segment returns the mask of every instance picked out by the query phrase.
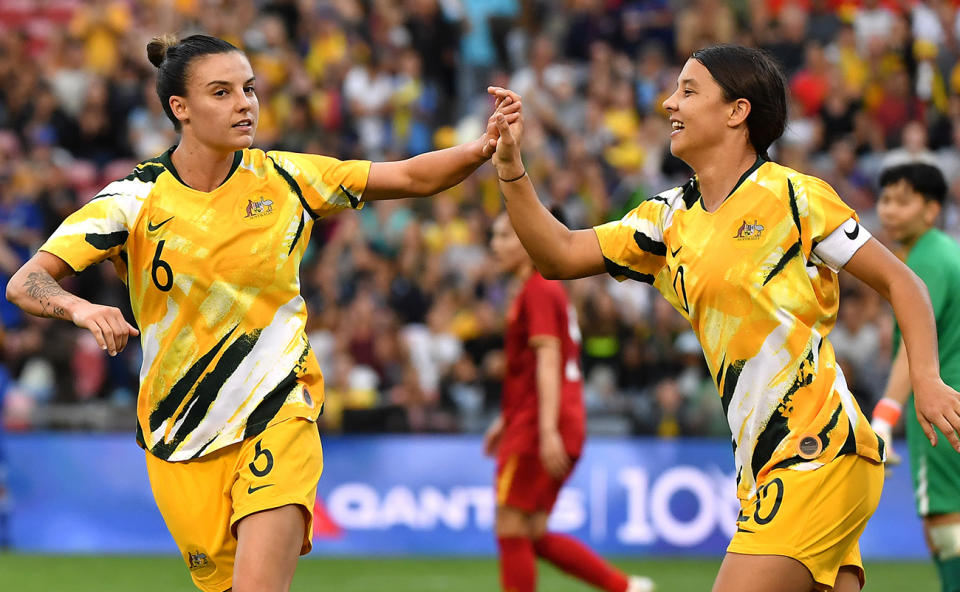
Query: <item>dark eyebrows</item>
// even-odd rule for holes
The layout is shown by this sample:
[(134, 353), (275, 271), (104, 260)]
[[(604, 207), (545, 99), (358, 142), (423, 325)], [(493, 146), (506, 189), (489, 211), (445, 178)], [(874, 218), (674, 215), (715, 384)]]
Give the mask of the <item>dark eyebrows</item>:
[[(230, 82), (221, 80), (215, 80), (210, 82), (205, 86), (230, 86)], [(244, 82), (244, 86), (248, 85), (256, 81), (255, 75)]]
[(692, 78), (684, 78), (679, 81), (679, 86), (684, 86), (684, 85), (695, 88), (697, 85), (696, 80)]

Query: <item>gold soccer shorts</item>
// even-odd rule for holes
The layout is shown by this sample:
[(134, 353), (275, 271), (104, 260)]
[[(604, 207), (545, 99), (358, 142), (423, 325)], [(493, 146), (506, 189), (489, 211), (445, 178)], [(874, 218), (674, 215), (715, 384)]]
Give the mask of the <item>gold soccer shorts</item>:
[(883, 465), (854, 454), (847, 454), (813, 471), (802, 471), (785, 468), (771, 471), (757, 487), (757, 492), (751, 499), (741, 502), (741, 510), (737, 525), (737, 531), (728, 547), (727, 552), (754, 555), (780, 555), (796, 559), (808, 568), (819, 590), (832, 590), (840, 567), (849, 565), (857, 568), (862, 587), (865, 580), (858, 542), (860, 536), (879, 502), (883, 481)]
[(302, 507), (307, 522), (300, 554), (307, 554), (313, 546), (311, 540), (313, 511), (318, 483), (323, 464), (321, 444), (316, 424), (306, 419), (293, 418), (269, 427), (258, 435), (194, 460), (178, 462), (163, 461), (146, 452), (147, 469), (157, 505), (189, 569), (195, 585), (205, 592), (222, 592), (231, 587), (235, 553), (237, 548), (236, 523), (252, 513), (292, 504)]

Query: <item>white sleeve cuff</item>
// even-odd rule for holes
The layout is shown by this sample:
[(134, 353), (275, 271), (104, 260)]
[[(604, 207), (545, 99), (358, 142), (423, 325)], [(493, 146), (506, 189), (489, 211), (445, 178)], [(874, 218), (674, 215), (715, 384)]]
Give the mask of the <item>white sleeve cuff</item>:
[(822, 241), (814, 247), (813, 254), (817, 257), (833, 271), (838, 272), (850, 259), (872, 236), (868, 231), (852, 217), (838, 227)]

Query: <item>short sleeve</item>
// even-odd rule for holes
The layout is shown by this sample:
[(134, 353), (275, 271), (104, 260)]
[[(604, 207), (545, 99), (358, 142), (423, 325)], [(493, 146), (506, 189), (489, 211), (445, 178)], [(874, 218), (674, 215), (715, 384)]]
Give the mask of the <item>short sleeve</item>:
[(812, 260), (816, 263), (822, 262), (835, 272), (839, 272), (859, 249), (872, 237), (871, 233), (861, 226), (855, 217), (851, 217), (821, 241), (814, 246)]
[(659, 199), (650, 199), (642, 203), (619, 220), (594, 227), (608, 273), (619, 281), (630, 279), (652, 284), (666, 262), (666, 247), (663, 237), (663, 221), (669, 207), (665, 202)]
[(541, 280), (530, 284), (525, 293), (524, 300), (528, 322), (528, 333), (529, 337), (545, 336), (562, 338), (567, 328), (563, 323), (565, 304), (557, 291), (557, 286), (551, 285), (548, 280)]
[(125, 249), (131, 228), (151, 184), (142, 183), (134, 179), (113, 182), (78, 210), (66, 218), (40, 249), (55, 255), (65, 261), (75, 272), (79, 272), (94, 264), (119, 257)]
[(353, 160), (343, 161), (327, 156), (275, 151), (271, 151), (266, 155), (276, 166), (279, 174), (290, 184), (314, 218), (321, 218), (346, 208), (360, 209), (370, 170), (371, 162), (364, 160)]
[(797, 180), (790, 179), (791, 202), (796, 205), (802, 237), (807, 239), (811, 255), (810, 259), (815, 263), (825, 265), (834, 271), (839, 271), (860, 247), (868, 241), (871, 235), (866, 229), (859, 224), (857, 213), (844, 202), (829, 184), (815, 177), (805, 176)]

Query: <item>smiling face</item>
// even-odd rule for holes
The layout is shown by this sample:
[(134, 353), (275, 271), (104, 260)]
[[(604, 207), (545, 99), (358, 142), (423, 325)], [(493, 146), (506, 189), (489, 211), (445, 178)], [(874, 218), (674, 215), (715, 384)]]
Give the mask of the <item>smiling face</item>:
[(190, 65), (187, 77), (186, 96), (171, 96), (170, 103), (173, 113), (182, 124), (184, 139), (191, 138), (216, 151), (227, 153), (252, 146), (259, 114), (259, 105), (254, 86), (255, 79), (249, 62), (244, 54), (238, 51), (203, 56), (194, 60)]
[(668, 112), (672, 126), (671, 141), (671, 153), (696, 168), (696, 156), (702, 150), (715, 147), (723, 142), (731, 128), (745, 122), (746, 114), (737, 115), (738, 103), (745, 103), (746, 112), (749, 113), (749, 103), (743, 99), (726, 102), (722, 89), (705, 66), (697, 60), (692, 58), (687, 60), (678, 78), (677, 90), (663, 102), (662, 106)]

